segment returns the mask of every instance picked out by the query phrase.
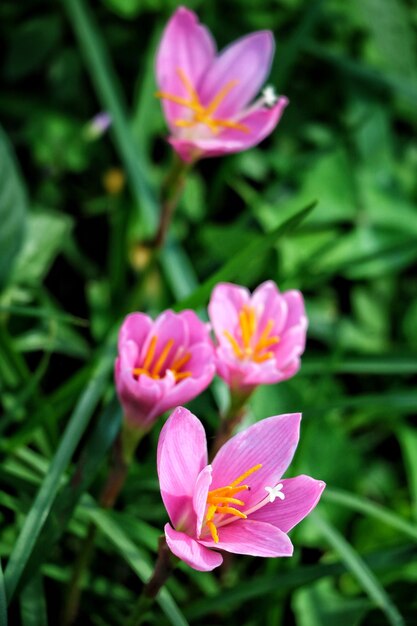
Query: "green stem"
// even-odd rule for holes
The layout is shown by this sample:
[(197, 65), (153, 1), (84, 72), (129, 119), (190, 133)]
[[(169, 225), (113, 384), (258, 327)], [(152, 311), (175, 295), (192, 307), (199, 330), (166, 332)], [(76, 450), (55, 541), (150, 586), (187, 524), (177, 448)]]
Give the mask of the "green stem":
[(233, 391), (232, 389), (230, 406), (225, 414), (221, 416), (220, 424), (210, 451), (210, 459), (213, 459), (218, 450), (229, 440), (237, 426), (239, 425), (246, 413), (246, 406), (249, 399), (255, 388), (251, 388), (244, 391)]
[[(99, 499), (100, 505), (105, 509), (112, 509), (125, 483), (130, 465), (133, 459), (136, 448), (146, 432), (145, 430), (133, 429), (125, 421), (121, 431), (113, 447), (111, 469)], [(81, 587), (82, 578), (91, 565), (94, 555), (94, 545), (96, 534), (96, 526), (90, 522), (87, 534), (83, 541), (74, 565), (66, 596), (61, 622), (62, 626), (69, 626), (73, 624), (78, 614), (82, 592)]]
[(154, 571), (151, 578), (145, 585), (136, 605), (133, 610), (127, 622), (127, 626), (140, 626), (144, 621), (147, 611), (152, 605), (158, 593), (165, 583), (173, 571), (178, 561), (172, 554), (166, 542), (165, 536), (159, 537), (158, 555)]
[(185, 163), (175, 154), (173, 164), (164, 184), (162, 192), (163, 193), (160, 219), (156, 235), (153, 242), (153, 247), (158, 250), (163, 246), (167, 235), (174, 211), (182, 195), (185, 184), (187, 174), (194, 163)]

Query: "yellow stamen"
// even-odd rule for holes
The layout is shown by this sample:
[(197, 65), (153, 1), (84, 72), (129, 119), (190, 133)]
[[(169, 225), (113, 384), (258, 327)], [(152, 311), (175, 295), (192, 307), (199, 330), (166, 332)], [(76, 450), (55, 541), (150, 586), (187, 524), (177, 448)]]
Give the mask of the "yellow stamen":
[(253, 358), (253, 360), (257, 363), (261, 363), (273, 358), (274, 354), (274, 353), (269, 351), (261, 355), (255, 355)]
[(241, 331), (242, 336), (243, 344), (246, 349), (250, 347), (250, 341), (252, 336), (250, 330), (250, 325), (247, 310), (245, 306), (239, 313), (239, 320)]
[(165, 346), (156, 363), (153, 368), (152, 373), (153, 376), (157, 376), (162, 368), (174, 344), (174, 339), (169, 339), (171, 340), (168, 340)]
[(188, 352), (181, 357), (176, 359), (172, 364), (170, 369), (174, 371), (176, 371), (180, 370), (183, 366), (187, 364), (191, 358), (191, 353)]
[(181, 380), (182, 380), (191, 376), (192, 376), (192, 373), (188, 371), (179, 373), (174, 371), (174, 376), (176, 381)]
[(236, 516), (243, 519), (246, 519), (247, 517), (245, 514), (238, 510), (233, 507), (229, 507), (225, 506), (227, 507), (217, 507), (217, 511), (218, 513), (229, 514)]
[(231, 521), (235, 518), (246, 519), (247, 515), (235, 507), (229, 506), (232, 504), (239, 506), (245, 506), (245, 501), (232, 497), (236, 493), (250, 489), (248, 485), (239, 485), (243, 480), (262, 467), (262, 465), (258, 464), (248, 470), (229, 485), (209, 491), (207, 497), (207, 509), (205, 518), (205, 522), (214, 541), (217, 543), (219, 539), (216, 524), (220, 521), (222, 525), (229, 523), (227, 519), (224, 523), (222, 516), (217, 522), (213, 521), (216, 515), (224, 516), (228, 515), (232, 516)]
[(223, 128), (228, 128), (247, 133), (251, 132), (249, 127), (244, 124), (228, 119), (222, 119), (214, 118), (213, 115), (223, 101), (234, 87), (238, 84), (239, 80), (232, 80), (224, 85), (207, 106), (204, 106), (201, 102), (198, 94), (192, 83), (188, 78), (182, 68), (178, 68), (177, 73), (190, 99), (166, 92), (162, 91), (155, 92), (155, 97), (167, 100), (191, 110), (194, 114), (193, 119), (178, 119), (174, 121), (174, 126), (188, 128), (200, 124), (206, 125), (215, 135)]
[(141, 368), (134, 368), (133, 371), (133, 375), (138, 376), (142, 374), (149, 375), (149, 373), (147, 369)]
[(214, 542), (217, 543), (219, 542), (219, 538), (215, 524), (211, 521), (207, 521), (206, 523), (209, 529)]
[(226, 331), (223, 331), (224, 336), (228, 339), (232, 346), (232, 348), (235, 354), (238, 358), (243, 358), (244, 354), (239, 345), (237, 341), (229, 331), (225, 330)]
[(212, 100), (206, 109), (205, 112), (206, 115), (209, 116), (213, 114), (224, 99), (230, 92), (238, 83), (238, 80), (232, 80), (225, 84)]
[(232, 497), (220, 496), (208, 496), (208, 500), (207, 498), (208, 503), (213, 504), (220, 503), (218, 504), (224, 503), (237, 504), (243, 506), (244, 506), (245, 502), (241, 500)]
[(249, 489), (248, 485), (244, 485), (237, 487), (233, 487), (233, 488), (229, 486), (219, 488), (212, 490), (209, 492), (209, 496), (215, 494), (220, 494), (224, 493), (229, 495), (233, 495), (243, 490), (247, 490)]
[(145, 370), (149, 370), (149, 368), (154, 356), (157, 342), (157, 336), (153, 336), (151, 340), (148, 349), (143, 365), (143, 369)]
[(258, 464), (248, 470), (229, 485), (232, 487), (234, 487), (238, 485), (247, 477), (256, 471), (258, 471), (261, 467), (262, 469), (262, 464)]

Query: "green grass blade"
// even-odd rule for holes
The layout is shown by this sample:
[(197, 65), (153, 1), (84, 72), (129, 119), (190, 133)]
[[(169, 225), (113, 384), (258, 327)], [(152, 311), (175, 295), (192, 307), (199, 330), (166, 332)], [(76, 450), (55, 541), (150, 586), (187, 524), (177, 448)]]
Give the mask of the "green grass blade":
[(12, 148), (4, 132), (0, 128), (0, 248), (1, 252), (0, 259), (0, 289), (6, 283), (23, 240), (27, 210), (27, 202), (25, 189), (19, 174)]
[(337, 552), (349, 571), (357, 580), (369, 597), (384, 613), (389, 623), (393, 626), (405, 626), (405, 623), (397, 608), (392, 602), (385, 590), (366, 563), (356, 551), (334, 527), (323, 517), (314, 510), (310, 517), (317, 527), (322, 533), (324, 538), (333, 548)]
[[(153, 571), (152, 567), (145, 561), (143, 553), (130, 539), (111, 516), (107, 512), (98, 509), (89, 511), (89, 515), (92, 520), (127, 562), (143, 583), (148, 581)], [(171, 595), (166, 588), (162, 588), (156, 599), (170, 622), (174, 626), (188, 626), (188, 622), (178, 608)]]
[(89, 420), (101, 397), (108, 382), (108, 378), (113, 366), (114, 356), (114, 348), (112, 344), (100, 357), (87, 387), (77, 403), (63, 436), (59, 447), (24, 523), (9, 560), (5, 573), (5, 580), (7, 597), (10, 602), (39, 535), (46, 521), (58, 491), (61, 478), (88, 424)]
[[(275, 598), (278, 589), (284, 593), (312, 583), (326, 577), (333, 576), (338, 576), (346, 572), (347, 568), (344, 562), (305, 566), (298, 566), (293, 569), (285, 567), (283, 571), (273, 574), (256, 576), (249, 581), (239, 580), (234, 587), (227, 589), (222, 589), (219, 594), (197, 600), (184, 610), (186, 617), (190, 620), (197, 620), (213, 612), (218, 612), (224, 610), (231, 610), (235, 607), (240, 607), (246, 602), (261, 600), (270, 594)], [(381, 550), (368, 555), (363, 559), (367, 565), (378, 571), (386, 571), (414, 561), (417, 553), (417, 549), (411, 545)]]
[(390, 511), (381, 506), (355, 494), (350, 493), (337, 489), (326, 488), (323, 496), (323, 500), (337, 504), (366, 515), (370, 516), (384, 524), (388, 525), (416, 541), (417, 539), (417, 528), (413, 525)]
[(49, 516), (37, 541), (21, 578), (21, 585), (33, 577), (48, 557), (53, 548), (58, 542), (65, 531), (82, 496), (89, 488), (92, 483), (120, 429), (122, 417), (122, 410), (116, 397), (103, 410), (96, 426), (81, 453), (80, 458), (73, 472), (71, 479), (58, 496), (50, 512)]
[(3, 570), (2, 566), (0, 561), (0, 626), (7, 626), (8, 621), (7, 616), (7, 600), (5, 588), (5, 584)]
[(47, 626), (48, 622), (46, 604), (42, 579), (43, 578), (39, 575), (32, 578), (22, 591), (20, 599), (22, 626)]
[(398, 432), (398, 438), (401, 446), (406, 468), (406, 474), (410, 487), (411, 496), (413, 505), (413, 510), (414, 518), (417, 519), (417, 433), (414, 427), (402, 426)]
[(417, 374), (417, 356), (411, 355), (378, 354), (377, 356), (372, 355), (342, 356), (334, 360), (326, 356), (303, 356), (301, 373), (305, 375), (329, 373), (346, 374), (389, 375), (413, 375)]
[[(82, 0), (65, 0), (63, 4), (85, 57), (85, 61), (102, 106), (112, 117), (112, 131), (115, 141), (115, 146), (119, 153), (128, 176), (132, 194), (142, 213), (145, 231), (144, 239), (154, 234), (157, 225), (159, 212), (159, 202), (146, 177), (146, 164), (141, 154), (137, 149), (128, 122), (128, 115), (121, 96), (122, 90), (113, 68), (107, 49), (87, 3)], [(161, 262), (176, 298), (182, 298), (192, 292), (197, 283), (196, 277), (191, 262), (173, 238), (169, 237), (169, 246), (161, 251)]]
[(206, 303), (209, 298), (211, 291), (217, 283), (224, 281), (232, 281), (240, 270), (253, 259), (263, 255), (273, 247), (279, 239), (295, 230), (298, 226), (312, 211), (316, 203), (312, 202), (286, 220), (270, 233), (257, 237), (246, 246), (241, 252), (237, 254), (226, 263), (188, 297), (179, 303), (175, 308), (179, 310), (187, 308), (197, 308)]

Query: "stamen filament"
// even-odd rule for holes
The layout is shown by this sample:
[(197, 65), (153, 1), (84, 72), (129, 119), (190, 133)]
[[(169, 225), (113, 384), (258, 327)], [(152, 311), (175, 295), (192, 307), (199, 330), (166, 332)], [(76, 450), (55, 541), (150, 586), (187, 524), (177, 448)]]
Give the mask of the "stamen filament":
[(227, 486), (215, 489), (210, 491), (208, 495), (226, 493), (229, 495), (233, 495), (243, 490), (247, 490), (249, 489), (248, 485), (240, 485), (242, 486), (235, 487)]
[(174, 371), (176, 371), (180, 370), (183, 366), (187, 364), (191, 358), (191, 353), (188, 352), (181, 357), (177, 358), (172, 364), (170, 369)]
[(274, 353), (269, 351), (261, 355), (255, 355), (253, 358), (253, 360), (257, 363), (259, 363), (264, 362), (274, 357)]
[(157, 335), (153, 336), (150, 342), (143, 366), (144, 371), (145, 370), (149, 370), (149, 367), (153, 359), (155, 352), (157, 341)]
[(206, 522), (209, 529), (214, 542), (217, 543), (219, 542), (219, 538), (215, 524), (211, 521), (208, 521)]
[(232, 346), (232, 348), (235, 354), (238, 358), (243, 358), (244, 354), (241, 349), (237, 341), (229, 331), (225, 330), (226, 331), (223, 331), (224, 336), (228, 339)]
[(246, 520), (247, 517), (248, 516), (233, 507), (229, 507), (227, 506), (225, 507), (217, 507), (217, 512), (219, 513), (226, 514), (230, 514)]
[(262, 464), (257, 464), (259, 465), (256, 465), (240, 476), (234, 481), (229, 485), (232, 487), (236, 486), (241, 482), (247, 477), (256, 471), (258, 471), (261, 467), (262, 469)]
[(224, 503), (228, 503), (235, 504), (243, 506), (245, 505), (245, 502), (241, 500), (232, 497), (212, 496), (209, 495), (207, 501), (209, 504)]
[(174, 344), (174, 339), (169, 339), (171, 340), (168, 340), (164, 348), (152, 370), (152, 375), (154, 376), (158, 375), (164, 364), (168, 356), (170, 351)]
[(223, 100), (238, 83), (238, 80), (232, 80), (225, 84), (212, 100), (206, 109), (205, 112), (206, 115), (209, 116), (214, 113)]
[(178, 373), (178, 372), (173, 371), (174, 375), (176, 381), (181, 380), (182, 380), (191, 376), (192, 376), (192, 373), (190, 371), (182, 372)]
[(242, 309), (239, 314), (239, 319), (242, 337), (244, 347), (249, 348), (251, 336), (249, 326), (248, 315), (247, 317), (246, 309)]

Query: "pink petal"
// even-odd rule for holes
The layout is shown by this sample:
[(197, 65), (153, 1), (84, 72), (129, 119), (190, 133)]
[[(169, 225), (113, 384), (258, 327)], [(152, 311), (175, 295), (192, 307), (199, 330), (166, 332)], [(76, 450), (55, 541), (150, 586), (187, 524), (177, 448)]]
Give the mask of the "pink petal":
[(277, 369), (281, 371), (284, 371), (304, 352), (306, 339), (306, 328), (301, 325), (292, 327), (284, 332), (278, 344), (271, 349), (275, 354)]
[(238, 81), (215, 110), (214, 114), (215, 118), (228, 118), (243, 110), (250, 101), (256, 96), (269, 73), (274, 51), (274, 40), (271, 31), (260, 31), (248, 35), (236, 41), (223, 50), (210, 66), (198, 89), (200, 99), (203, 105), (208, 106), (215, 96), (231, 81)]
[(177, 315), (184, 320), (188, 329), (189, 343), (190, 348), (194, 344), (204, 342), (211, 342), (210, 338), (208, 325), (207, 325), (201, 321), (194, 311), (190, 310), (183, 310)]
[(270, 336), (275, 335), (280, 336), (286, 322), (287, 316), (287, 304), (283, 296), (279, 291), (277, 285), (272, 281), (267, 281), (256, 288), (253, 293), (251, 303), (255, 308), (258, 313), (258, 333), (261, 334), (269, 320), (273, 320), (274, 325), (270, 332)]
[(262, 108), (257, 109), (249, 113), (246, 117), (242, 117), (238, 122), (245, 125), (249, 128), (249, 132), (244, 132), (234, 129), (228, 129), (218, 135), (208, 139), (197, 139), (191, 140), (179, 139), (174, 136), (169, 137), (168, 141), (183, 160), (187, 162), (197, 158), (204, 158), (239, 152), (245, 150), (258, 144), (274, 130), (280, 119), (284, 109), (288, 103), (288, 99), (281, 97), (275, 107), (270, 109)]
[(305, 475), (301, 475), (294, 478), (286, 479), (282, 480), (283, 485), (282, 492), (285, 496), (285, 500), (276, 499), (273, 503), (268, 503), (262, 508), (250, 515), (250, 519), (266, 522), (277, 527), (286, 533), (308, 515), (312, 509), (316, 506), (325, 487), (325, 483), (314, 479)]
[(238, 323), (238, 315), (244, 304), (249, 304), (250, 300), (250, 293), (246, 288), (229, 283), (219, 283), (213, 290), (208, 307), (209, 317), (219, 343), (224, 344), (230, 349), (230, 344), (223, 334), (225, 330), (234, 335), (236, 327)]
[(293, 552), (293, 547), (291, 541), (288, 536), (277, 527), (267, 523), (248, 519), (246, 520), (239, 520), (223, 527), (218, 527), (219, 542), (207, 541), (202, 541), (204, 546), (215, 548), (238, 554), (266, 557), (285, 557), (292, 556)]
[(191, 527), (195, 530), (195, 516), (192, 505), (193, 496), (198, 475), (207, 464), (207, 449), (205, 431), (200, 421), (189, 411), (179, 406), (169, 417), (162, 430), (158, 441), (157, 466), (162, 498), (172, 523), (176, 528), (180, 525), (185, 528)]
[(222, 564), (223, 558), (219, 553), (208, 549), (194, 539), (182, 532), (178, 532), (172, 529), (170, 525), (166, 524), (164, 530), (167, 543), (172, 553), (191, 567), (196, 570), (201, 571), (210, 571)]
[[(196, 86), (215, 57), (216, 49), (215, 44), (209, 31), (199, 23), (196, 14), (184, 7), (179, 7), (172, 16), (166, 27), (157, 53), (156, 64), (157, 81), (160, 91), (181, 97), (189, 101), (190, 97), (179, 77), (178, 69), (182, 70), (189, 81)], [(172, 130), (176, 129), (173, 121), (184, 117), (183, 113), (188, 110), (182, 106), (167, 100), (162, 100), (162, 105), (169, 124)]]
[(165, 371), (173, 361), (176, 353), (179, 347), (188, 345), (188, 328), (186, 323), (182, 317), (170, 310), (166, 310), (156, 318), (152, 330), (143, 348), (141, 358), (141, 363), (145, 360), (149, 347), (150, 342), (153, 337), (157, 337), (156, 350), (152, 362), (153, 367), (169, 341), (173, 340), (174, 343), (164, 362), (163, 366), (160, 371), (160, 375), (163, 375)]
[(297, 290), (291, 290), (282, 294), (287, 304), (288, 309), (288, 313), (286, 323), (286, 327), (288, 328), (295, 325), (301, 325), (305, 328), (307, 328), (308, 322), (306, 315), (304, 301), (303, 296), (301, 292)]
[(210, 361), (207, 362), (204, 370), (197, 377), (191, 376), (180, 381), (169, 389), (169, 395), (168, 393), (161, 398), (160, 407), (162, 413), (178, 405), (185, 404), (194, 398), (207, 388), (213, 379), (215, 372), (215, 367), (214, 362), (211, 361), (212, 355), (211, 351), (207, 351), (210, 356)]
[(135, 342), (139, 347), (139, 352), (152, 326), (153, 322), (150, 317), (142, 313), (130, 313), (125, 319), (119, 331), (118, 343), (119, 351), (125, 342), (131, 340)]
[(207, 498), (210, 485), (212, 481), (212, 467), (208, 464), (200, 473), (197, 479), (193, 499), (193, 505), (197, 520), (196, 525), (196, 536), (199, 537), (204, 519), (207, 502)]
[(229, 485), (241, 475), (258, 464), (262, 464), (262, 467), (247, 478), (242, 483), (250, 486), (250, 491), (242, 492), (241, 498), (246, 504), (246, 509), (265, 497), (265, 487), (277, 484), (282, 475), (287, 468), (294, 454), (298, 441), (301, 416), (299, 413), (276, 416), (262, 420), (234, 436), (219, 450), (212, 463), (213, 471), (212, 489)]
[[(158, 408), (160, 399), (163, 394), (163, 388), (159, 383), (146, 376), (140, 376), (139, 379), (135, 379), (132, 373), (132, 368), (126, 366), (121, 355), (116, 361), (115, 366), (115, 379), (118, 396), (123, 408), (125, 418), (133, 426), (148, 428), (157, 417), (164, 412)], [(123, 350), (122, 354), (126, 354)]]

